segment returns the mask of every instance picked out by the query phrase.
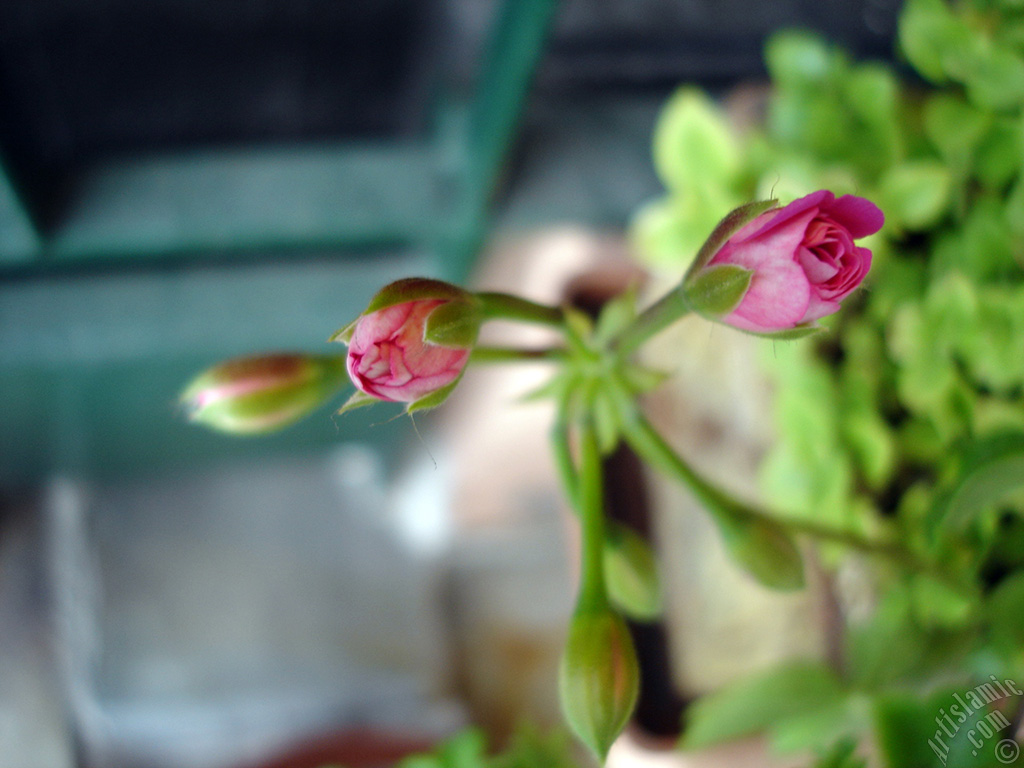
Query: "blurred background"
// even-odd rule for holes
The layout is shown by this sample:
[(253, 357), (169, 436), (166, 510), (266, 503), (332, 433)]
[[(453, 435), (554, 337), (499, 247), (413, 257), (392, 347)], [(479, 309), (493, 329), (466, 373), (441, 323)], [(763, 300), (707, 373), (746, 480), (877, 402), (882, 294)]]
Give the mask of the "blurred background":
[[(624, 233), (634, 210), (662, 191), (650, 163), (650, 137), (658, 111), (679, 83), (693, 82), (728, 100), (763, 80), (763, 40), (781, 27), (814, 28), (860, 57), (891, 58), (897, 0), (225, 0), (213, 4), (188, 0), (8, 0), (0, 5), (0, 507), (0, 764), (23, 768), (317, 765), (382, 765), (474, 723), (500, 742), (523, 719), (556, 724), (555, 669), (573, 593), (572, 532), (546, 457), (547, 407), (514, 404), (544, 370), (473, 372), (446, 406), (413, 425), (386, 409), (365, 409), (332, 421), (328, 410), (278, 435), (243, 442), (190, 427), (175, 405), (178, 392), (194, 374), (222, 358), (268, 350), (328, 351), (325, 337), (357, 315), (379, 286), (406, 275), (434, 276), (547, 301), (601, 302), (637, 276)], [(635, 732), (650, 745), (674, 738), (687, 698), (722, 678), (721, 657), (702, 657), (685, 621), (649, 629), (640, 646), (652, 671)], [(746, 606), (799, 627), (809, 609), (805, 603), (765, 604), (756, 593)], [(637, 525), (650, 525), (636, 466), (620, 464)], [(735, 642), (734, 617), (719, 606), (709, 625)], [(723, 653), (756, 659), (777, 649), (731, 643)], [(675, 540), (699, 543), (707, 531), (683, 529)], [(697, 573), (671, 573), (684, 587)], [(716, 426), (696, 420), (698, 437)]]

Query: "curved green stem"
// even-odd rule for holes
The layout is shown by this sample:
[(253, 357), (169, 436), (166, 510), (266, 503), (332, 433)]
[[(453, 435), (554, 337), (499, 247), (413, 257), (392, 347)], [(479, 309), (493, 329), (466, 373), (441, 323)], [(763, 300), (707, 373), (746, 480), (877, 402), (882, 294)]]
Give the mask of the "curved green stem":
[(626, 328), (619, 334), (615, 344), (616, 350), (625, 357), (637, 350), (642, 344), (677, 320), (688, 314), (690, 310), (680, 289), (675, 288), (645, 310)]
[[(689, 487), (700, 502), (707, 508), (723, 510), (748, 519), (758, 519), (782, 526), (792, 532), (807, 535), (816, 539), (840, 544), (865, 553), (881, 555), (918, 570), (933, 570), (916, 558), (899, 543), (873, 540), (850, 531), (839, 530), (810, 521), (773, 515), (738, 500), (706, 480), (678, 455), (646, 419), (635, 405), (630, 406), (631, 415), (622, 419), (624, 437), (636, 453), (650, 464)], [(620, 416), (625, 415), (620, 401)]]
[(510, 294), (491, 292), (482, 292), (475, 295), (481, 303), (481, 310), (485, 320), (499, 319), (512, 320), (558, 327), (563, 327), (563, 311), (559, 308), (540, 304)]
[(567, 356), (567, 352), (560, 348), (523, 349), (483, 346), (478, 346), (473, 349), (471, 356), (471, 363), (495, 363), (529, 361), (557, 361), (564, 360)]

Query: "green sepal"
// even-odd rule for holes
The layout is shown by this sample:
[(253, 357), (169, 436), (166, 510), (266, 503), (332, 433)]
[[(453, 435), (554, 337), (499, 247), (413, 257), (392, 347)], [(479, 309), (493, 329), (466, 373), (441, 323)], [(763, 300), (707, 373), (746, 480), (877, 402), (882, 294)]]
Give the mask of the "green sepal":
[(588, 403), (592, 416), (600, 453), (603, 456), (608, 456), (613, 452), (620, 442), (620, 427), (614, 405), (601, 383), (595, 381)]
[(637, 292), (634, 286), (630, 286), (627, 290), (607, 302), (602, 308), (595, 327), (593, 335), (594, 340), (598, 345), (603, 346), (612, 340), (636, 318), (636, 306)]
[(662, 594), (655, 555), (649, 544), (634, 531), (625, 525), (613, 521), (609, 526), (604, 548), (604, 569), (606, 589), (610, 602), (625, 615), (632, 619), (645, 622), (654, 620), (662, 613)]
[(621, 366), (620, 370), (622, 383), (631, 394), (641, 395), (653, 391), (668, 379), (672, 375), (666, 372), (653, 369), (634, 364)]
[(437, 307), (426, 318), (424, 328), (424, 340), (429, 343), (455, 349), (472, 347), (476, 342), (481, 322), (480, 310), (476, 303), (455, 299)]
[(771, 332), (756, 332), (743, 329), (736, 329), (749, 335), (761, 338), (786, 341), (806, 338), (819, 332), (825, 330), (825, 327), (817, 324), (801, 324), (792, 328)]
[(527, 403), (550, 399), (560, 402), (573, 388), (573, 383), (577, 377), (564, 372), (560, 372), (544, 383), (520, 396), (517, 401), (521, 403)]
[(753, 271), (734, 264), (717, 264), (706, 268), (693, 275), (682, 285), (687, 302), (693, 311), (705, 317), (718, 319), (727, 315), (737, 308), (749, 289), (753, 276)]
[(350, 397), (335, 413), (335, 415), (341, 415), (350, 411), (361, 407), (373, 405), (384, 401), (357, 389)]
[(567, 306), (564, 310), (566, 339), (571, 348), (580, 352), (588, 349), (588, 342), (593, 332), (594, 325), (590, 317), (580, 310)]
[(334, 332), (328, 339), (329, 342), (349, 343), (356, 325), (361, 317), (391, 306), (413, 301), (436, 299), (447, 301), (461, 301), (474, 306), (478, 303), (473, 294), (457, 286), (442, 281), (426, 278), (406, 278), (392, 283), (381, 289), (370, 301), (367, 307), (358, 318)]
[(718, 526), (724, 544), (732, 559), (761, 584), (772, 589), (787, 591), (804, 587), (803, 563), (800, 553), (793, 539), (780, 524), (765, 518), (748, 515), (725, 507), (708, 505), (707, 511)]
[(440, 406), (451, 394), (461, 380), (464, 371), (451, 383), (419, 399), (408, 404), (406, 408), (406, 413), (413, 413), (418, 411), (427, 410)]
[(772, 199), (763, 201), (757, 201), (746, 204), (733, 210), (722, 219), (702, 246), (690, 267), (684, 280), (684, 284), (699, 270), (703, 269), (729, 239), (747, 224), (759, 216), (779, 206), (778, 200)]
[(472, 294), (458, 286), (441, 281), (427, 278), (406, 278), (392, 283), (381, 289), (371, 300), (363, 314), (368, 314), (395, 305), (413, 301), (436, 299), (448, 301), (457, 300), (473, 302), (474, 298)]
[(349, 344), (352, 335), (359, 320), (358, 318), (345, 326), (344, 326), (333, 333), (327, 340), (329, 342), (339, 342)]

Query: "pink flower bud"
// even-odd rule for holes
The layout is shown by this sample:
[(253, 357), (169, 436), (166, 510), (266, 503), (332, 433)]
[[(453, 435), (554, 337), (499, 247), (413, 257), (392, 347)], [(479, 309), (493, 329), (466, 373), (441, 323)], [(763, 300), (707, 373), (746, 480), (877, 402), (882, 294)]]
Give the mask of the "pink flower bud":
[[(814, 321), (838, 311), (841, 301), (861, 283), (871, 266), (872, 252), (855, 244), (855, 240), (875, 233), (883, 226), (883, 213), (866, 199), (849, 195), (838, 197), (823, 189), (799, 199), (780, 209), (767, 210), (739, 227), (710, 258), (695, 265), (683, 284), (695, 310), (742, 330), (769, 334), (803, 328), (813, 328)], [(704, 312), (703, 295), (713, 297), (706, 303), (716, 311)], [(734, 297), (739, 301), (725, 301), (732, 306), (722, 306), (723, 297)]]
[(348, 342), (347, 371), (360, 393), (346, 405), (346, 409), (379, 400), (408, 403), (411, 410), (436, 406), (441, 403), (461, 376), (470, 356), (480, 324), (480, 309), (475, 297), (459, 288), (439, 281), (416, 278), (391, 283), (375, 296), (366, 312), (353, 323), (335, 334), (331, 339)]
[(188, 413), (190, 420), (223, 432), (238, 434), (252, 434), (273, 431), (292, 423), (328, 401), (342, 387), (345, 380), (343, 361), (340, 357), (282, 353), (261, 356), (238, 358), (221, 363), (207, 370), (194, 379), (181, 395), (180, 401)]
[(347, 365), (350, 378), (360, 390), (383, 401), (413, 402), (454, 382), (460, 375), (470, 356), (469, 348), (451, 348), (430, 343), (424, 340), (425, 323), (430, 314), (446, 302), (434, 299), (414, 301), (385, 308), (361, 317), (355, 327), (350, 342)]

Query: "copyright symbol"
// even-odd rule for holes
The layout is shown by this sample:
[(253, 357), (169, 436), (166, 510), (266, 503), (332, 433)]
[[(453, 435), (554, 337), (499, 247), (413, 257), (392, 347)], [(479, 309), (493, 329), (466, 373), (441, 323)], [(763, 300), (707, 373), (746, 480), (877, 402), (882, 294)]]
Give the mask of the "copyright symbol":
[(1002, 764), (1009, 764), (1015, 761), (1018, 757), (1020, 753), (1020, 747), (1018, 743), (1012, 739), (1003, 739), (997, 743), (994, 750), (995, 756)]

